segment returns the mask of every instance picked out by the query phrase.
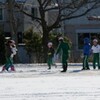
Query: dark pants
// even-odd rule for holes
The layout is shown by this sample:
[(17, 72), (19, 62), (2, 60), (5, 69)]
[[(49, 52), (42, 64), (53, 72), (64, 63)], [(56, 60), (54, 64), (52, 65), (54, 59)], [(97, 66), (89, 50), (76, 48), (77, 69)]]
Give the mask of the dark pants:
[(93, 56), (93, 67), (95, 70), (96, 66), (96, 62), (98, 66), (98, 69), (100, 69), (100, 62), (99, 53), (94, 53)]
[(6, 63), (3, 67), (2, 71), (7, 70), (8, 71), (10, 67), (12, 71), (15, 71), (13, 64), (13, 59), (9, 57), (6, 58)]
[(63, 71), (66, 72), (67, 71), (68, 63), (68, 55), (64, 55), (63, 54), (62, 59)]
[(83, 62), (83, 69), (89, 69), (88, 58), (90, 57), (88, 55), (84, 55)]
[(49, 68), (50, 69), (51, 69), (51, 65), (53, 65), (52, 58), (53, 57), (48, 57), (47, 63)]

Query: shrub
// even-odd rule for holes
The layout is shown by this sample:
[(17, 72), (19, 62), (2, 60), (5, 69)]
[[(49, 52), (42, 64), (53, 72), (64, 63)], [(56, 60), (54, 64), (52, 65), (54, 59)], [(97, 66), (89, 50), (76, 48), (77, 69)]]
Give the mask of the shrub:
[[(29, 29), (29, 30), (25, 32), (24, 39), (24, 41), (26, 45), (25, 47), (29, 56), (30, 56), (30, 62), (32, 58), (32, 56), (34, 56), (34, 60), (31, 62), (39, 62), (37, 63), (42, 62), (43, 62), (43, 50), (42, 39), (42, 35), (40, 33), (36, 33), (31, 29)], [(52, 42), (54, 47), (54, 49), (56, 49), (59, 43), (58, 38), (59, 35), (56, 33), (51, 33), (49, 34), (49, 38), (48, 42)], [(66, 37), (64, 37), (64, 41), (68, 42), (68, 43), (70, 46), (71, 48), (71, 43), (69, 39)], [(46, 50), (45, 52), (47, 52)]]
[[(24, 37), (24, 41), (26, 45), (25, 47), (29, 56), (30, 56), (30, 60), (33, 54), (34, 55), (36, 59), (35, 58), (33, 62), (37, 62), (41, 62), (42, 56), (42, 50), (43, 52), (42, 43), (42, 38), (40, 34), (38, 33), (33, 32), (33, 30), (31, 29), (26, 32), (25, 33)], [(36, 60), (37, 61), (35, 61), (35, 60)]]

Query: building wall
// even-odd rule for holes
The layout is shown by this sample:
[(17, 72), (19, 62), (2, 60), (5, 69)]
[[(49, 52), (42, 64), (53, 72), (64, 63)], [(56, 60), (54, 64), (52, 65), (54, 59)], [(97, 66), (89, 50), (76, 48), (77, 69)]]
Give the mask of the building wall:
[[(80, 59), (80, 57), (82, 53), (82, 49), (78, 49), (78, 33), (99, 33), (100, 35), (100, 21), (89, 21), (87, 18), (87, 16), (94, 15), (100, 15), (100, 9), (95, 9), (97, 10), (94, 10), (90, 12), (85, 16), (83, 16), (79, 18), (68, 20), (64, 22), (64, 26), (62, 24), (62, 28), (63, 30), (63, 26), (64, 28), (65, 35), (66, 35), (71, 39), (72, 43), (72, 48), (71, 52), (73, 59), (74, 57), (73, 61), (75, 62), (78, 62)], [(22, 33), (26, 31), (30, 28), (32, 27), (34, 31), (39, 32), (41, 32), (42, 31), (40, 26), (36, 21), (32, 20), (33, 19), (21, 13), (20, 13), (15, 15), (21, 20), (21, 24), (19, 24), (20, 27), (18, 28), (18, 32), (22, 32)], [(0, 6), (3, 8), (3, 20), (0, 21), (0, 26), (3, 28), (4, 32), (11, 32), (9, 21), (8, 13), (4, 6)], [(27, 1), (24, 6), (24, 8), (27, 12), (31, 14), (31, 9), (35, 7), (36, 9), (37, 7), (37, 14), (39, 17), (38, 6), (37, 0), (27, 0)], [(19, 45), (19, 54), (18, 52), (19, 56), (21, 62), (24, 63), (28, 61), (27, 59), (29, 59), (25, 50), (24, 46)], [(46, 17), (48, 24), (52, 24), (52, 23), (55, 19), (55, 17), (53, 21), (52, 18), (52, 17), (56, 16), (56, 14), (54, 10), (55, 15), (53, 16), (51, 16), (52, 14), (52, 12), (48, 12), (46, 16), (48, 16)], [(4, 1), (5, 0), (0, 0), (0, 1)], [(20, 54), (23, 52), (23, 55)], [(49, 18), (50, 15), (51, 17)]]
[[(41, 32), (41, 28), (39, 24), (34, 20), (30, 17), (26, 15), (24, 15), (24, 31), (26, 31), (31, 28), (34, 28), (32, 29), (36, 32)], [(36, 16), (39, 17), (38, 4), (36, 0), (27, 0), (27, 2), (25, 4), (24, 9), (28, 12), (26, 13), (32, 14), (32, 8), (34, 8), (38, 11), (36, 11)]]
[[(2, 7), (2, 12), (3, 18), (4, 19), (0, 20), (0, 25), (3, 26), (4, 33), (5, 32), (11, 32), (10, 23), (9, 22), (9, 18), (8, 11), (6, 6), (1, 4), (0, 7), (1, 9)], [(18, 24), (18, 32), (23, 32), (24, 28), (24, 14), (23, 14), (19, 12), (18, 13), (18, 9), (14, 9), (15, 11), (15, 13), (14, 14), (16, 19), (17, 17), (20, 22)]]
[[(2, 3), (5, 3), (6, 0), (0, 0), (0, 2), (3, 2), (0, 4), (0, 8), (2, 8), (2, 15), (3, 15), (3, 19), (2, 20), (0, 20), (0, 31), (2, 29), (4, 32), (5, 33), (5, 36), (12, 36), (8, 34), (11, 34), (11, 27), (10, 27), (10, 23), (9, 23), (9, 15), (8, 15), (8, 11), (6, 7), (4, 4), (2, 4)], [(15, 11), (14, 13), (15, 13), (15, 17), (19, 19), (20, 22), (19, 22), (19, 24), (18, 24), (18, 29), (17, 32), (18, 32), (18, 34), (16, 35), (16, 37), (19, 37), (19, 32), (22, 33), (24, 32), (24, 14), (21, 13), (20, 12), (18, 12), (18, 9), (14, 9)], [(23, 50), (23, 46), (22, 46), (22, 49), (21, 46), (18, 46), (18, 54), (20, 54), (20, 52), (24, 52), (22, 53), (23, 55), (19, 55), (19, 58), (21, 58), (20, 61), (23, 62), (23, 63), (27, 61), (26, 59), (27, 59), (27, 57), (26, 58), (24, 56), (27, 56), (26, 52), (25, 52), (25, 49)], [(23, 55), (25, 55), (23, 56)], [(19, 40), (19, 39), (18, 39)], [(26, 61), (25, 61), (26, 60)]]
[[(79, 18), (68, 20), (64, 22), (65, 25), (61, 27), (64, 27), (64, 31), (67, 36), (72, 40), (72, 46), (71, 55), (73, 60), (71, 61), (76, 62), (78, 62), (83, 59), (81, 57), (82, 53), (82, 49), (78, 49), (79, 42), (78, 41), (78, 33), (100, 33), (100, 21), (89, 21), (87, 18), (87, 16), (96, 15), (100, 15), (100, 9), (95, 9), (97, 10), (94, 10), (90, 12), (86, 15)], [(39, 32), (41, 31), (41, 28), (37, 22), (33, 21), (32, 18), (28, 17), (29, 16), (24, 15), (24, 31), (25, 31), (32, 27), (34, 31)], [(31, 8), (34, 7), (38, 8), (38, 4), (36, 0), (27, 0), (26, 5), (27, 6), (25, 6), (28, 12), (31, 13)], [(53, 16), (55, 16), (57, 15), (52, 16), (54, 15), (52, 14), (53, 12), (49, 12), (48, 12), (46, 16), (47, 16), (47, 20), (48, 24), (52, 24), (53, 20), (54, 21), (52, 17), (57, 18)], [(39, 13), (38, 11), (38, 15), (39, 17)], [(55, 12), (54, 10), (55, 15), (56, 14)], [(48, 17), (51, 16), (50, 18)]]
[[(77, 18), (65, 21), (63, 24), (64, 24), (64, 26), (62, 25), (61, 31), (63, 28), (64, 27), (64, 30), (63, 30), (66, 35), (72, 40), (72, 49), (71, 53), (73, 58), (73, 62), (79, 62), (81, 57), (82, 51), (82, 49), (78, 49), (79, 42), (78, 41), (78, 33), (100, 33), (100, 21), (89, 21), (87, 18), (87, 16), (100, 15), (100, 8), (98, 9), (96, 9), (90, 12), (86, 15), (79, 18)], [(41, 27), (34, 21), (32, 21), (32, 18), (27, 17), (29, 16), (24, 16), (24, 29), (25, 29), (24, 31), (30, 28), (31, 27), (33, 27), (33, 30), (39, 32), (37, 31), (41, 31)], [(27, 0), (26, 6), (26, 10), (27, 8), (29, 13), (32, 13), (30, 12), (32, 7), (38, 7), (38, 4), (36, 0)], [(51, 21), (53, 19), (49, 19), (51, 18), (55, 16), (56, 15), (52, 16), (51, 17), (52, 13), (53, 12), (49, 12), (48, 14), (47, 12), (47, 20), (48, 24), (53, 24), (51, 23), (55, 20)], [(27, 5), (28, 3), (29, 5), (28, 7)], [(39, 12), (38, 15), (39, 17)], [(50, 18), (48, 17), (51, 16)], [(79, 11), (78, 13), (80, 13)]]
[[(95, 15), (99, 16), (100, 14), (99, 9), (100, 11), (100, 8), (98, 9), (92, 11), (88, 14), (79, 18), (73, 19), (66, 21), (65, 20), (65, 25), (64, 30), (65, 28), (65, 34), (71, 39), (72, 43), (72, 51), (71, 49), (72, 53), (71, 53), (74, 59), (74, 60), (72, 61), (77, 62), (81, 59), (83, 59), (81, 57), (82, 53), (82, 49), (80, 49), (78, 48), (79, 44), (80, 44), (78, 40), (79, 40), (78, 37), (79, 32), (81, 34), (86, 34), (84, 35), (89, 34), (99, 34), (95, 36), (99, 36), (97, 37), (100, 41), (100, 21), (91, 21), (87, 19), (87, 16), (91, 15)], [(92, 42), (93, 37), (91, 40)]]

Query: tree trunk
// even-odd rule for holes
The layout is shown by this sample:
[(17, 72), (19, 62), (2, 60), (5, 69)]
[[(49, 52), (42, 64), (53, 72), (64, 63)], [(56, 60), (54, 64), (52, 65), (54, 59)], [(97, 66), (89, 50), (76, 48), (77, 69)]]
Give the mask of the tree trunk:
[[(11, 39), (12, 39), (16, 42), (17, 48), (18, 46), (17, 33), (17, 26), (16, 28), (17, 23), (15, 19), (14, 11), (15, 7), (14, 9), (14, 4), (15, 0), (8, 0), (8, 5), (7, 6), (9, 18), (9, 22), (11, 33)], [(17, 63), (19, 62), (18, 52), (14, 59), (16, 64)]]
[(43, 33), (43, 41), (42, 39), (43, 47), (43, 52), (44, 62), (47, 62), (47, 50), (48, 52), (47, 44), (49, 40), (49, 32), (45, 31)]

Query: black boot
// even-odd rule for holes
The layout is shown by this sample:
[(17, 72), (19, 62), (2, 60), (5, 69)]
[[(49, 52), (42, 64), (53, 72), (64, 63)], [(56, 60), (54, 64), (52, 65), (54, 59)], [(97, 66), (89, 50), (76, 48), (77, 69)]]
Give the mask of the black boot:
[(67, 72), (64, 70), (60, 71), (63, 72)]
[(86, 70), (90, 70), (89, 66), (87, 66)]
[(63, 70), (60, 72), (66, 72), (67, 70), (67, 66), (65, 65), (63, 65)]
[(82, 68), (82, 70), (87, 70), (84, 68)]
[(94, 67), (93, 65), (93, 69), (96, 69), (95, 65)]
[(49, 66), (48, 70), (52, 69), (51, 68), (51, 66)]
[(99, 65), (98, 70), (100, 70), (100, 66)]

